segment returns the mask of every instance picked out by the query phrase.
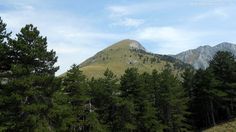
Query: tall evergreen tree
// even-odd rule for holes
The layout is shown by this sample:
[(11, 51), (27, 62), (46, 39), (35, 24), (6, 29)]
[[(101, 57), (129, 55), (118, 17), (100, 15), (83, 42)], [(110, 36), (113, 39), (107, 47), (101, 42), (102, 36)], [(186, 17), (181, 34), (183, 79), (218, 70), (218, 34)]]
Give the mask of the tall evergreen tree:
[(193, 87), (194, 85), (193, 91), (192, 100), (193, 105), (191, 106), (194, 122), (196, 129), (200, 129), (215, 124), (215, 119), (214, 112), (215, 114), (214, 107), (215, 106), (209, 105), (213, 103), (213, 96), (211, 95), (211, 91), (213, 91), (212, 84), (212, 78), (207, 74), (210, 74), (209, 72), (207, 73), (204, 70), (200, 69), (195, 73), (194, 80)]
[(0, 17), (0, 131), (3, 131), (8, 128), (7, 127), (8, 125), (12, 125), (12, 122), (8, 119), (8, 111), (6, 107), (7, 97), (6, 94), (7, 94), (5, 90), (3, 89), (6, 89), (8, 81), (7, 81), (10, 76), (10, 72), (9, 74), (10, 69), (11, 59), (10, 59), (8, 42), (10, 38), (11, 33), (8, 33), (6, 29), (6, 25)]
[(91, 92), (92, 100), (92, 104), (94, 104), (95, 108), (95, 110), (98, 114), (99, 116), (99, 120), (103, 123), (101, 124), (105, 124), (108, 130), (111, 131), (115, 131), (118, 129), (117, 124), (116, 116), (117, 106), (119, 99), (118, 95), (119, 93), (118, 79), (116, 77), (113, 72), (107, 69), (104, 73), (104, 77), (102, 78), (96, 79), (92, 79), (90, 82)]
[(235, 81), (236, 74), (235, 76), (236, 70), (236, 63), (234, 55), (232, 53), (224, 51), (220, 51), (216, 53), (216, 54), (210, 62), (209, 70), (213, 73), (215, 78), (219, 83), (217, 87), (216, 88), (222, 91), (226, 94), (226, 97), (222, 97), (221, 100), (222, 106), (225, 106), (225, 110), (224, 113), (227, 113), (227, 118), (233, 117), (236, 114), (234, 109), (235, 109), (236, 102), (234, 101), (236, 97), (236, 79)]
[(61, 87), (59, 90), (54, 93), (52, 97), (53, 103), (52, 102), (53, 108), (49, 110), (50, 125), (54, 128), (51, 130), (55, 131), (64, 132), (72, 131), (71, 132), (75, 131), (75, 129), (74, 127), (76, 123), (76, 117), (73, 113), (73, 109), (71, 104), (70, 103), (70, 97), (66, 94), (65, 93)]
[(153, 81), (150, 74), (146, 73), (144, 73), (140, 75), (140, 82), (141, 84), (139, 88), (138, 96), (136, 97), (137, 103), (137, 114), (138, 130), (142, 131), (143, 132), (150, 132), (148, 131), (154, 132), (158, 132), (162, 130), (162, 125), (157, 115), (157, 110), (155, 107), (155, 92), (154, 88), (150, 85), (152, 82)]
[(190, 100), (192, 98), (193, 94), (193, 83), (194, 79), (193, 81), (194, 77), (194, 70), (190, 68), (187, 68), (182, 75), (183, 81), (183, 83), (182, 84), (186, 94), (188, 95), (185, 95), (189, 97)]
[(218, 122), (224, 121), (234, 116), (234, 112), (235, 104), (234, 100), (236, 91), (235, 90), (234, 82), (235, 65), (236, 67), (234, 58), (232, 54), (228, 52), (221, 51), (216, 53), (216, 54), (210, 62), (209, 68), (205, 70), (198, 70), (194, 76), (192, 87), (193, 86), (192, 106), (193, 118), (194, 119), (196, 128), (199, 129), (205, 128), (210, 126), (214, 126)]
[(171, 72), (168, 68), (158, 75), (154, 70), (153, 75), (153, 79), (158, 79), (158, 81), (153, 80), (153, 86), (155, 89), (155, 104), (158, 111), (158, 116), (161, 120), (161, 121), (164, 126), (164, 131), (173, 132), (183, 131), (188, 127), (185, 121), (186, 121), (185, 115), (187, 114), (187, 108), (188, 98), (184, 95), (186, 95), (183, 88), (182, 87), (180, 82)]
[(137, 69), (133, 68), (130, 68), (126, 70), (124, 75), (121, 77), (120, 88), (121, 91), (120, 96), (122, 99), (120, 103), (118, 114), (120, 118), (119, 122), (120, 122), (119, 126), (121, 130), (119, 131), (133, 131), (137, 130), (136, 117), (135, 119), (136, 114), (135, 105), (135, 98), (137, 97), (138, 91), (138, 87), (140, 87), (139, 79), (139, 75)]
[(30, 131), (50, 131), (50, 128), (48, 116), (48, 112), (52, 105), (51, 97), (57, 87), (57, 80), (54, 75), (58, 68), (53, 65), (57, 62), (57, 58), (54, 51), (47, 51), (47, 42), (46, 38), (41, 36), (37, 28), (32, 25), (27, 25), (23, 28), (22, 28), (20, 33), (16, 35), (17, 37), (16, 39), (11, 41), (8, 43), (9, 51), (9, 55), (11, 60), (10, 67), (11, 78), (8, 78), (8, 86), (3, 89), (3, 91), (5, 94), (5, 101), (4, 105), (8, 112), (7, 117), (5, 117), (13, 123), (7, 126), (7, 130)]
[(89, 91), (88, 82), (87, 82), (85, 77), (79, 69), (78, 65), (73, 65), (71, 69), (68, 71), (66, 76), (64, 77), (62, 85), (62, 90), (66, 97), (68, 101), (68, 105), (64, 104), (72, 109), (71, 112), (72, 118), (68, 120), (71, 121), (68, 126), (68, 131), (83, 131), (81, 132), (90, 131), (103, 131), (103, 127), (100, 123), (97, 118), (97, 114), (94, 111), (94, 106), (92, 105), (91, 98)]
[(3, 77), (3, 73), (7, 73), (5, 72), (9, 71), (11, 62), (10, 57), (8, 51), (9, 53), (8, 41), (10, 38), (11, 33), (8, 33), (6, 29), (6, 25), (1, 18), (0, 16), (0, 72), (1, 78)]
[(220, 81), (216, 80), (214, 75), (211, 71), (210, 69), (202, 70), (201, 69), (196, 72), (194, 79), (194, 82), (193, 87), (194, 85), (193, 96), (193, 112), (195, 123), (196, 128), (200, 129), (203, 128), (216, 125), (216, 123), (220, 121), (222, 117), (225, 117), (225, 112), (222, 113), (223, 115), (219, 114), (222, 112), (219, 111), (224, 110), (222, 99), (227, 95), (224, 90), (220, 89), (219, 87)]
[(121, 119), (122, 127), (125, 129), (122, 131), (160, 131), (161, 129), (161, 125), (160, 127), (159, 121), (156, 115), (156, 110), (154, 106), (153, 93), (153, 91), (149, 85), (150, 81), (150, 77), (151, 76), (146, 73), (142, 74), (143, 75), (138, 74), (138, 72), (136, 68), (131, 68), (126, 70), (124, 75), (121, 78), (121, 95), (120, 95), (122, 99), (121, 112)]
[(195, 125), (194, 122), (192, 113), (193, 109), (192, 110), (193, 106), (194, 90), (194, 85), (193, 87), (194, 79), (194, 70), (190, 68), (187, 68), (182, 75), (183, 80), (182, 85), (184, 89), (186, 95), (185, 96), (189, 98), (188, 107), (187, 111), (190, 113), (187, 115), (186, 116), (187, 120), (186, 121), (189, 125), (192, 128), (188, 128), (189, 130), (196, 129), (194, 125)]

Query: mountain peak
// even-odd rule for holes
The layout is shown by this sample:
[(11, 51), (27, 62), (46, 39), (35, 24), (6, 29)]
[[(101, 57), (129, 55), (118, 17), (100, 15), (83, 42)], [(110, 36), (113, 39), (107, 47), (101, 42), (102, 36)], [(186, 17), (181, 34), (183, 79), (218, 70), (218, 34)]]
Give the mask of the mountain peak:
[(219, 44), (213, 47), (217, 48), (235, 48), (235, 44), (234, 44), (227, 42), (223, 42)]
[(209, 62), (214, 56), (218, 51), (226, 51), (230, 52), (236, 56), (236, 45), (231, 43), (225, 42), (223, 42), (217, 45), (212, 47), (207, 45), (198, 47), (199, 48), (191, 50), (183, 52), (182, 52), (174, 56), (176, 58), (186, 63), (191, 64), (194, 68), (199, 69), (204, 69), (208, 67), (209, 66)]
[(114, 72), (116, 75), (120, 76), (124, 73), (127, 68), (134, 67), (139, 69), (140, 73), (145, 72), (150, 72), (154, 69), (161, 71), (163, 70), (166, 64), (170, 64), (172, 67), (173, 71), (183, 70), (182, 68), (187, 65), (180, 61), (171, 57), (164, 56), (156, 54), (146, 52), (145, 49), (138, 41), (129, 39), (125, 39), (120, 41), (97, 53), (79, 65), (84, 74), (89, 77), (101, 77), (107, 68)]
[(122, 40), (116, 43), (109, 47), (108, 48), (108, 49), (115, 48), (116, 50), (116, 48), (131, 49), (135, 49), (142, 50), (146, 51), (146, 50), (138, 41), (129, 39), (126, 39)]

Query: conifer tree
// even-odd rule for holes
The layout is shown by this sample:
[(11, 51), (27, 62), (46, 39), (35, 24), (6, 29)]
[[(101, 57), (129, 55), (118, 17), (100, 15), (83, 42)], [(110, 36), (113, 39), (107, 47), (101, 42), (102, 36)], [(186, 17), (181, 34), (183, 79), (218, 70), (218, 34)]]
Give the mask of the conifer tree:
[(97, 79), (92, 79), (90, 82), (91, 92), (92, 100), (92, 104), (94, 104), (96, 113), (98, 113), (99, 120), (106, 126), (109, 131), (116, 131), (117, 128), (118, 130), (116, 123), (117, 125), (115, 114), (116, 114), (117, 106), (119, 99), (118, 95), (119, 93), (118, 79), (116, 77), (113, 72), (107, 69), (104, 73), (104, 77)]
[(50, 123), (53, 128), (52, 130), (55, 131), (65, 132), (70, 131), (75, 131), (74, 124), (76, 124), (76, 119), (74, 113), (73, 115), (73, 110), (72, 105), (68, 102), (70, 102), (70, 99), (68, 95), (66, 94), (65, 93), (61, 87), (59, 90), (54, 93), (52, 97), (53, 103), (52, 102), (53, 107), (49, 112)]
[(210, 62), (209, 68), (205, 70), (198, 70), (194, 76), (193, 80), (192, 89), (193, 87), (191, 101), (192, 116), (196, 129), (200, 129), (212, 126), (219, 122), (224, 121), (234, 116), (235, 101), (233, 101), (235, 97), (235, 88), (234, 84), (235, 80), (235, 62), (234, 58), (232, 54), (228, 52), (221, 51), (216, 53), (216, 54)]
[[(210, 77), (204, 70), (200, 69), (199, 69), (194, 76), (193, 91), (192, 100), (193, 105), (191, 106), (194, 123), (196, 125), (194, 125), (196, 129), (206, 128), (206, 127), (211, 125), (215, 123), (214, 108), (214, 106), (210, 108), (210, 101), (212, 104), (213, 99), (211, 95), (208, 95), (211, 93), (208, 91), (212, 91), (211, 79)], [(211, 112), (210, 110), (211, 108)]]
[(150, 85), (152, 82), (151, 75), (147, 73), (144, 73), (140, 75), (140, 81), (141, 85), (140, 85), (138, 94), (136, 98), (137, 102), (136, 106), (137, 108), (137, 116), (136, 114), (138, 125), (138, 130), (141, 131), (145, 131), (158, 132), (162, 130), (162, 125), (157, 115), (157, 110), (155, 107), (155, 91), (151, 85)]
[(149, 86), (151, 79), (150, 81), (150, 77), (151, 76), (146, 73), (142, 74), (143, 75), (138, 74), (138, 72), (136, 68), (131, 68), (126, 70), (124, 75), (121, 78), (121, 92), (122, 104), (121, 106), (122, 110), (121, 117), (124, 129), (124, 131), (159, 131), (161, 130), (161, 126), (157, 117), (156, 109), (155, 109), (154, 105), (154, 101), (153, 96), (154, 98), (153, 89)]
[(183, 88), (182, 87), (180, 81), (171, 73), (170, 69), (165, 69), (163, 72), (158, 75), (154, 70), (153, 75), (153, 79), (158, 79), (158, 80), (152, 82), (155, 84), (151, 85), (155, 88), (155, 102), (156, 108), (158, 111), (158, 116), (160, 119), (164, 127), (164, 131), (176, 132), (180, 131), (184, 131), (188, 126), (185, 121), (186, 121), (185, 115), (188, 114), (187, 109), (188, 98), (184, 95), (186, 95)]
[(78, 65), (73, 65), (70, 70), (68, 70), (67, 74), (64, 78), (63, 80), (62, 87), (63, 94), (65, 94), (66, 99), (67, 97), (68, 102), (67, 106), (72, 109), (70, 114), (72, 115), (72, 118), (68, 120), (71, 121), (68, 126), (68, 131), (80, 131), (84, 132), (85, 131), (103, 131), (103, 127), (98, 120), (97, 114), (95, 112), (94, 106), (91, 101), (91, 97), (89, 91), (88, 82), (87, 82), (85, 77), (79, 69)]
[(5, 72), (9, 71), (11, 62), (9, 54), (9, 51), (8, 42), (10, 38), (11, 33), (8, 33), (6, 29), (6, 25), (1, 18), (0, 16), (0, 72), (1, 78), (3, 77), (3, 73), (7, 73)]
[(135, 98), (137, 97), (138, 91), (138, 87), (140, 87), (139, 79), (139, 75), (136, 68), (128, 68), (125, 72), (125, 74), (121, 77), (120, 88), (121, 91), (120, 96), (122, 99), (120, 103), (119, 104), (119, 108), (118, 115), (120, 119), (119, 120), (120, 123), (119, 126), (121, 130), (119, 131), (133, 131), (137, 130), (136, 117), (135, 119), (136, 114), (135, 105), (136, 101)]
[(182, 75), (183, 80), (182, 85), (184, 89), (186, 95), (184, 96), (188, 97), (189, 101), (188, 103), (188, 107), (187, 111), (190, 113), (187, 115), (186, 116), (187, 120), (185, 121), (189, 124), (190, 128), (187, 128), (190, 130), (195, 129), (193, 115), (192, 113), (193, 109), (192, 110), (193, 106), (194, 90), (194, 85), (193, 87), (194, 79), (194, 74), (195, 74), (193, 69), (189, 68), (187, 68)]
[(13, 40), (8, 43), (9, 50), (8, 54), (12, 61), (10, 64), (10, 70), (11, 78), (8, 78), (8, 86), (3, 90), (5, 93), (5, 108), (7, 108), (8, 114), (7, 120), (11, 120), (11, 125), (7, 126), (7, 130), (11, 130), (13, 131), (17, 130), (22, 131), (48, 131), (51, 129), (49, 124), (48, 113), (52, 105), (51, 97), (54, 92), (57, 88), (57, 80), (54, 75), (58, 68), (53, 65), (57, 62), (57, 58), (54, 51), (47, 51), (47, 41), (45, 37), (40, 36), (40, 32), (32, 25), (27, 25), (21, 29), (20, 33), (16, 35), (16, 39)]
[(5, 90), (8, 86), (7, 87), (8, 81), (9, 76), (10, 78), (10, 73), (9, 75), (11, 61), (9, 53), (9, 48), (8, 44), (10, 37), (11, 33), (8, 33), (6, 29), (6, 25), (0, 17), (0, 131), (2, 131), (6, 130), (8, 126), (13, 125), (11, 121), (8, 117), (9, 114), (6, 101), (7, 102), (8, 102), (7, 97), (7, 91)]
[[(215, 88), (223, 92), (225, 96), (219, 96), (221, 97), (221, 101), (220, 101), (222, 106), (224, 106), (226, 107), (222, 109), (225, 109), (224, 112), (225, 113), (227, 113), (226, 118), (230, 118), (234, 115), (236, 114), (234, 109), (235, 109), (236, 102), (234, 101), (236, 96), (236, 82), (235, 78), (236, 68), (236, 63), (234, 55), (232, 53), (224, 51), (220, 51), (216, 53), (216, 54), (210, 62), (209, 70), (213, 73), (216, 81), (218, 81), (218, 86)], [(222, 115), (223, 113), (219, 113)]]

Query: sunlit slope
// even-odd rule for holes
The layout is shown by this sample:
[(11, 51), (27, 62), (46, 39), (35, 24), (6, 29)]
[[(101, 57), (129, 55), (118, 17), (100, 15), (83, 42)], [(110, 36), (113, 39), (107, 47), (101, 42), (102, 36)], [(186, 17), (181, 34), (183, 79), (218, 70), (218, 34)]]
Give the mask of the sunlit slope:
[(162, 71), (168, 63), (175, 73), (177, 73), (182, 72), (184, 67), (188, 66), (187, 65), (178, 60), (168, 56), (159, 55), (146, 52), (145, 48), (138, 42), (134, 40), (132, 40), (126, 39), (114, 44), (107, 48), (99, 52), (95, 55), (84, 62), (80, 64), (80, 68), (86, 76), (91, 77), (101, 77), (106, 69), (108, 69), (112, 70), (115, 74), (119, 76), (122, 75), (127, 68), (134, 67), (138, 68), (140, 73), (145, 72), (150, 72), (154, 69), (159, 70), (157, 71)]
[(222, 124), (217, 125), (214, 127), (204, 130), (203, 132), (236, 132), (236, 120), (235, 119), (230, 121), (229, 121)]

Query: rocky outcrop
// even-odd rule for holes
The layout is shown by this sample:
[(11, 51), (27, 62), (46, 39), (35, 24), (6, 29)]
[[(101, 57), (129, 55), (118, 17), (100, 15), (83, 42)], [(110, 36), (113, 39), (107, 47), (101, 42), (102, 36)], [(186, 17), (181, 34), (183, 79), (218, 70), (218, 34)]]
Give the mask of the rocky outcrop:
[(182, 52), (176, 55), (171, 56), (174, 57), (186, 63), (191, 65), (196, 69), (204, 69), (208, 67), (209, 65), (209, 61), (212, 60), (212, 59), (216, 53), (216, 52), (221, 51), (226, 51), (230, 52), (236, 56), (236, 45), (231, 43), (225, 42), (224, 42), (212, 47), (207, 45), (205, 46), (201, 46), (196, 49), (189, 50), (184, 52)]

